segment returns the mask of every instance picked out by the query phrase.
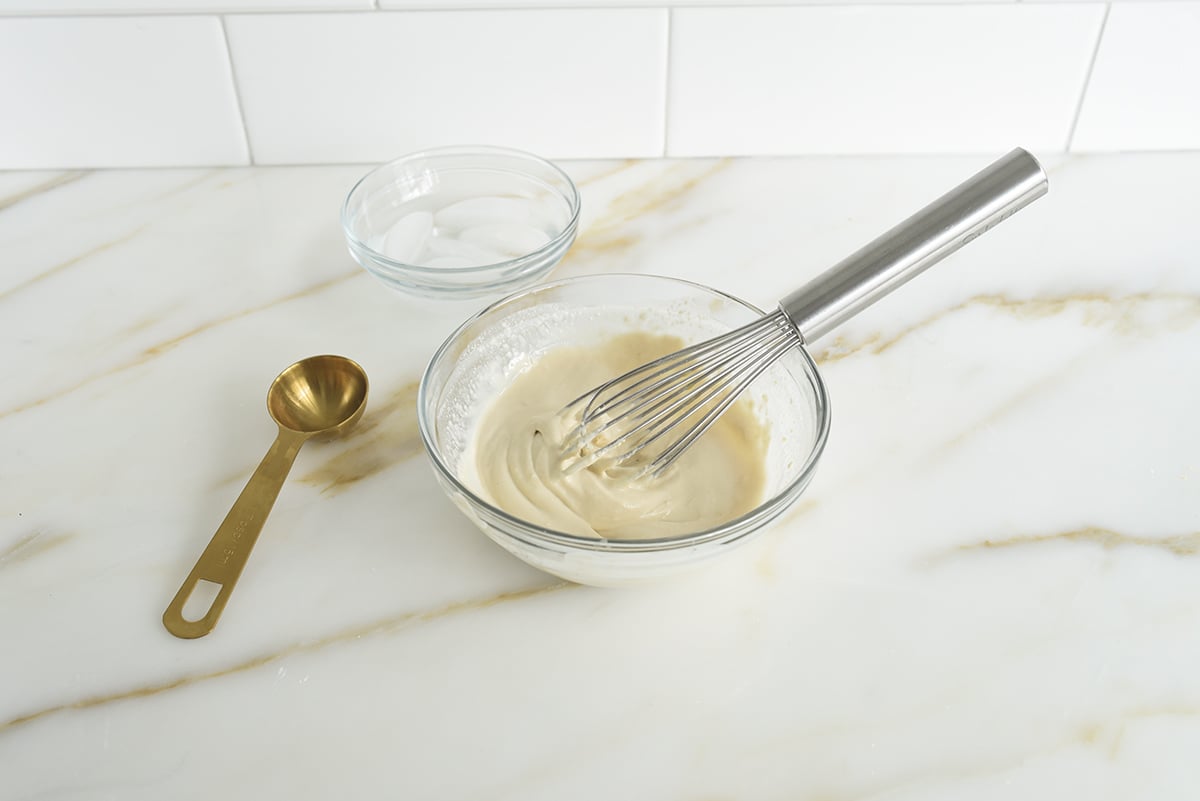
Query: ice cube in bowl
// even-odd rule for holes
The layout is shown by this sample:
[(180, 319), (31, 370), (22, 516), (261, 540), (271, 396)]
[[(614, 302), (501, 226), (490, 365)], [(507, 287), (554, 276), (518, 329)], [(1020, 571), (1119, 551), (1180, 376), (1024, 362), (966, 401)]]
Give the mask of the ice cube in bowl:
[(562, 258), (575, 239), (580, 210), (580, 196), (573, 182), (560, 167), (535, 155), (512, 149), (489, 147), (447, 147), (412, 154), (375, 168), (354, 185), (342, 208), (342, 224), (351, 256), (368, 272), (393, 289), (426, 297), (473, 297), (512, 291), (544, 277)]

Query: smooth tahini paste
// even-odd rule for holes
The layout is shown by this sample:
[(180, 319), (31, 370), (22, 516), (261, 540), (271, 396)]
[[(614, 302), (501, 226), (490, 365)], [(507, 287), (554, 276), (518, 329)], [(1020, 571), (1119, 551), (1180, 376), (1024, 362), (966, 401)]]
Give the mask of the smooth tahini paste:
[(523, 520), (573, 535), (619, 539), (647, 539), (679, 536), (709, 529), (748, 512), (761, 502), (764, 489), (767, 433), (747, 400), (739, 400), (659, 478), (646, 477), (630, 482), (627, 472), (596, 464), (572, 473), (565, 471), (560, 449), (574, 423), (558, 414), (563, 406), (584, 392), (628, 370), (684, 346), (677, 337), (636, 331), (588, 347), (563, 347), (548, 352), (499, 393), (482, 415), (471, 450), (463, 457), (475, 467), (474, 488), (486, 501)]

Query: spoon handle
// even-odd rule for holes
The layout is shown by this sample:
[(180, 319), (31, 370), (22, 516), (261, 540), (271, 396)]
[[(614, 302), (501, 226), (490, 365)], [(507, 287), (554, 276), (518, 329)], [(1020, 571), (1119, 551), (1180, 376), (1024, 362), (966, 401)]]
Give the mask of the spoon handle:
[[(281, 428), (277, 437), (164, 613), (162, 622), (169, 632), (180, 638), (198, 638), (210, 632), (218, 620), (298, 453), (308, 435)], [(219, 591), (205, 614), (197, 620), (184, 619), (183, 606), (203, 580), (219, 586)]]

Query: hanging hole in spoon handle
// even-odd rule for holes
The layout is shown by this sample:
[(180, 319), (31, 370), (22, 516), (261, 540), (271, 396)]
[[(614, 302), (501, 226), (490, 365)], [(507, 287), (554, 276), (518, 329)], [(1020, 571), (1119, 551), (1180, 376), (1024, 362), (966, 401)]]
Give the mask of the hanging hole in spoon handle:
[[(163, 623), (169, 632), (180, 638), (192, 639), (207, 635), (216, 624), (224, 609), (299, 450), (309, 434), (281, 428), (276, 439), (163, 614)], [(194, 620), (183, 617), (189, 598), (200, 588), (202, 581), (217, 585), (219, 589), (204, 615)]]
[(1017, 148), (781, 300), (780, 307), (799, 331), (805, 342), (811, 343), (1048, 192), (1048, 181), (1038, 161), (1024, 149)]
[[(368, 380), (362, 367), (349, 358), (333, 355), (318, 355), (293, 363), (276, 377), (267, 393), (267, 409), (279, 428), (276, 439), (163, 615), (164, 626), (174, 635), (184, 638), (198, 638), (211, 631), (221, 614), (301, 446), (309, 438), (326, 438), (343, 434), (361, 418), (367, 402)], [(189, 620), (183, 616), (188, 600), (203, 585), (218, 584), (217, 594), (202, 617)]]

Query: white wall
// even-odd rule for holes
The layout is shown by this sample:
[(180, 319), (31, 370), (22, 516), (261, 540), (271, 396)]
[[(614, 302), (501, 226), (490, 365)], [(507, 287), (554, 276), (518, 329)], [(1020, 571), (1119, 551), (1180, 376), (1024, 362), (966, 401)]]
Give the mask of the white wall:
[(376, 162), (429, 146), (471, 142), (518, 146), (552, 158), (589, 158), (829, 153), (996, 153), (1019, 143), (1038, 152), (1200, 149), (1200, 2), (1119, 2), (765, 3), (693, 2), (671, 6), (640, 0), (456, 0), (452, 3), (405, 0), (0, 0), (0, 168), (27, 168)]

